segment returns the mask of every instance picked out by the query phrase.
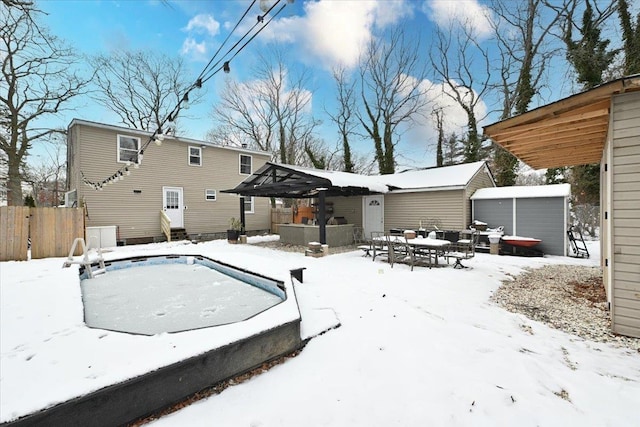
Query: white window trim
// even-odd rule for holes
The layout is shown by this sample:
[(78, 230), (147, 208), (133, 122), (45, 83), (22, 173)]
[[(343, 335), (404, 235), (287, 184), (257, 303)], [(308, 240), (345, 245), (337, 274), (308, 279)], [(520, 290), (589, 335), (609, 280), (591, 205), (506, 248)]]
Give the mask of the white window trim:
[[(205, 189), (205, 201), (217, 201), (217, 190), (213, 189)], [(208, 196), (208, 192), (213, 192), (213, 198), (209, 198)]]
[[(203, 162), (202, 153), (202, 147), (190, 146), (188, 148), (188, 158), (187, 158), (189, 167), (190, 166), (196, 166), (201, 167)], [(199, 160), (199, 164), (195, 164), (191, 163), (191, 150), (192, 148), (198, 150), (199, 154), (198, 156)]]
[[(255, 201), (254, 196), (250, 196), (249, 200), (250, 200), (251, 209), (249, 210), (245, 210), (245, 214), (246, 213), (252, 214), (255, 213)], [(245, 202), (245, 207), (247, 203), (247, 197), (245, 197), (244, 204)]]
[[(121, 148), (120, 145), (120, 141), (121, 137), (133, 139), (137, 141), (137, 153), (141, 152), (140, 151), (141, 145), (141, 141), (139, 137), (138, 137), (127, 135), (118, 134), (117, 137), (117, 143), (116, 147), (117, 153), (117, 162), (120, 163), (129, 163), (129, 161), (120, 159), (120, 152)], [(130, 162), (133, 163), (139, 163), (139, 156), (138, 158), (138, 162)]]
[[(253, 160), (251, 155), (243, 154), (239, 154), (239, 174), (242, 175), (251, 175), (253, 170)], [(251, 159), (250, 172), (248, 173), (243, 173), (242, 170), (242, 158), (243, 156), (248, 157)]]

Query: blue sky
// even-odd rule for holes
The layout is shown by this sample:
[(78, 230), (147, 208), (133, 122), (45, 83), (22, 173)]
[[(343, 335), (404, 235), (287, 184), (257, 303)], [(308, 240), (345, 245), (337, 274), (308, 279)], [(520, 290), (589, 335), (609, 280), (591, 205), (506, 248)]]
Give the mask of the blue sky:
[[(360, 48), (373, 37), (378, 37), (385, 29), (401, 23), (407, 34), (421, 39), (425, 62), (429, 60), (427, 54), (433, 27), (467, 20), (473, 23), (481, 42), (488, 40), (490, 28), (485, 16), (486, 8), (479, 0), (442, 1), (434, 0), (386, 0), (382, 1), (334, 0), (307, 1), (295, 0), (244, 50), (233, 60), (231, 76), (240, 80), (247, 79), (257, 52), (264, 50), (267, 44), (276, 41), (287, 48), (289, 67), (304, 66), (313, 72), (308, 88), (313, 94), (313, 115), (324, 122), (318, 131), (329, 147), (335, 147), (338, 136), (324, 110), (333, 106), (335, 96), (330, 71), (336, 64), (354, 68)], [(54, 34), (65, 40), (83, 54), (92, 55), (118, 49), (145, 50), (183, 57), (194, 80), (251, 2), (243, 0), (174, 1), (144, 0), (102, 0), (96, 1), (48, 0), (39, 3), (40, 8), (48, 14), (44, 20)], [(434, 129), (428, 119), (424, 124), (403, 135), (398, 147), (400, 166), (430, 166), (435, 164)], [(189, 109), (188, 118), (183, 116), (181, 124), (185, 136), (202, 140), (212, 126), (210, 112), (224, 81), (224, 74), (220, 73), (207, 82), (204, 88), (206, 95), (204, 102)], [(55, 126), (66, 126), (73, 117), (112, 124), (119, 124), (116, 116), (85, 97), (75, 101), (75, 110), (60, 115)], [(448, 129), (460, 131), (465, 122), (465, 115), (440, 96), (440, 100), (449, 106)], [(477, 112), (479, 117), (486, 117), (483, 123), (487, 124), (498, 119), (491, 111), (496, 105), (496, 99), (482, 99)], [(546, 93), (546, 102), (556, 99), (572, 90), (572, 84), (561, 84)], [(355, 151), (364, 156), (371, 156), (372, 142), (364, 141), (356, 144)], [(260, 11), (258, 0), (243, 24), (244, 29), (253, 24)], [(262, 0), (271, 5), (275, 0)], [(566, 68), (556, 72), (566, 73)]]

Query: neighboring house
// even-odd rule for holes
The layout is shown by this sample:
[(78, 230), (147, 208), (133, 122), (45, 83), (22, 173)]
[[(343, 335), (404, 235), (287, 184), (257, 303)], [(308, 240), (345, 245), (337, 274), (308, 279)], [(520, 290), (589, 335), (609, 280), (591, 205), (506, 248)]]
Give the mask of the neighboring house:
[(535, 169), (576, 165), (590, 163), (601, 163), (601, 217), (600, 231), (603, 278), (611, 311), (612, 329), (616, 333), (640, 338), (640, 74), (621, 78), (506, 120), (484, 127), (485, 134)]
[(307, 198), (317, 198), (320, 193), (326, 193), (326, 215), (342, 219), (346, 222), (363, 228), (368, 237), (372, 231), (387, 231), (392, 228), (419, 228), (421, 224), (426, 228), (436, 225), (440, 228), (458, 230), (467, 228), (471, 220), (470, 196), (479, 188), (496, 186), (485, 161), (458, 165), (409, 171), (388, 175), (367, 176), (343, 172), (321, 170), (296, 166), (267, 163), (232, 191), (249, 196)]
[(504, 226), (504, 235), (513, 235), (536, 238), (543, 241), (535, 247), (546, 254), (564, 256), (568, 255), (568, 240), (567, 233), (570, 214), (569, 209), (569, 201), (571, 193), (571, 184), (556, 184), (552, 185), (495, 187), (479, 189), (471, 196), (473, 219), (485, 222), (491, 227)]
[[(171, 229), (180, 231), (192, 239), (210, 239), (224, 236), (231, 217), (240, 217), (240, 199), (237, 195), (219, 193), (219, 191), (236, 185), (269, 160), (269, 153), (240, 148), (216, 145), (211, 143), (180, 137), (166, 137), (160, 146), (152, 142), (140, 157), (137, 152), (150, 139), (151, 133), (138, 130), (75, 119), (68, 126), (67, 147), (67, 183), (70, 190), (65, 198), (69, 206), (83, 206), (86, 211), (86, 227), (115, 227), (119, 245), (165, 240), (161, 227), (160, 212), (165, 212), (171, 221)], [(248, 232), (268, 231), (270, 227), (270, 208), (268, 198), (245, 198), (246, 228)], [(86, 182), (99, 183), (106, 179), (113, 182), (102, 186), (102, 190), (97, 190)], [(129, 170), (113, 179), (108, 179), (124, 168)]]

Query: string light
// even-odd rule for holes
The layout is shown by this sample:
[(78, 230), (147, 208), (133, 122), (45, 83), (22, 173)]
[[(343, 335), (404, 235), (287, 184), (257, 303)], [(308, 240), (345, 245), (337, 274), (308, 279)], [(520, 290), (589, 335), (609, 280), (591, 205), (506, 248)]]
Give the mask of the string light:
[(225, 61), (227, 62), (224, 62), (223, 67), (223, 71), (228, 74), (230, 72), (230, 68), (229, 61)]

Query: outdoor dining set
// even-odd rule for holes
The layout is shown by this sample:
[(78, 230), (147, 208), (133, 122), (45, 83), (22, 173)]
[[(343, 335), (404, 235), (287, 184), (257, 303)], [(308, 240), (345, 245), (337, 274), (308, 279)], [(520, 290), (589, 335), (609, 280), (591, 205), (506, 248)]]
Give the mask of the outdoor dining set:
[[(358, 248), (363, 251), (363, 256), (371, 256), (374, 262), (377, 258), (382, 259), (392, 266), (396, 263), (404, 263), (410, 265), (413, 272), (414, 266), (426, 266), (430, 268), (445, 265), (450, 265), (450, 260), (454, 260), (453, 268), (466, 268), (461, 262), (472, 258), (475, 254), (475, 247), (478, 243), (479, 233), (474, 230), (466, 230), (458, 232), (445, 232), (437, 231), (419, 234), (412, 230), (405, 230), (393, 229), (389, 233), (381, 232), (372, 232), (370, 238), (366, 239), (362, 236), (354, 236), (359, 244)], [(361, 231), (356, 229), (355, 234)], [(446, 260), (446, 264), (440, 262)]]

